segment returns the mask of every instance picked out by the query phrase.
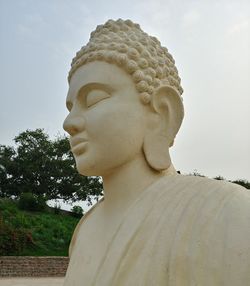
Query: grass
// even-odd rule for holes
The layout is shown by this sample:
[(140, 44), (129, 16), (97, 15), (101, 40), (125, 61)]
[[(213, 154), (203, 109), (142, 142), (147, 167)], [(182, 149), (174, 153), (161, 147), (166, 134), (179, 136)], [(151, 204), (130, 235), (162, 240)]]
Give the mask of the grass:
[(79, 220), (79, 218), (74, 217), (68, 212), (55, 210), (52, 208), (47, 208), (42, 212), (31, 212), (18, 209), (16, 201), (7, 199), (0, 199), (0, 255), (19, 255), (42, 256), (67, 256), (69, 244), (75, 227)]

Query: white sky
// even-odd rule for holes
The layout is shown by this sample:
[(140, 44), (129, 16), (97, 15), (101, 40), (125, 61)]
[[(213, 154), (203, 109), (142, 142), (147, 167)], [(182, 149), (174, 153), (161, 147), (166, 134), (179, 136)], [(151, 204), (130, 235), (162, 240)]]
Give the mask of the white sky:
[(67, 92), (67, 75), (72, 57), (88, 41), (90, 32), (110, 18), (130, 19), (140, 24), (146, 32), (157, 37), (175, 58), (184, 90), (185, 117), (184, 122), (171, 153), (176, 169), (184, 173), (197, 171), (211, 177), (219, 175), (231, 180), (239, 178), (250, 180), (250, 29), (250, 1), (214, 0), (197, 1), (181, 0), (143, 0), (138, 1), (102, 0), (36, 0), (0, 0), (0, 77), (1, 83), (0, 144), (12, 144), (12, 139), (19, 133), (27, 129), (44, 128), (52, 136), (63, 132), (62, 122), (67, 113), (65, 106), (65, 99)]

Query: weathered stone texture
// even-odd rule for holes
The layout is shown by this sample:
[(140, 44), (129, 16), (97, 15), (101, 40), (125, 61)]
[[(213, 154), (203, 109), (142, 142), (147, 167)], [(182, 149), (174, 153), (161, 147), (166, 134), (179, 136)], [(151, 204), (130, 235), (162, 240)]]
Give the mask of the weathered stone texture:
[(20, 256), (0, 256), (0, 277), (58, 277), (65, 276), (66, 271), (68, 266), (69, 258), (67, 257), (42, 257)]

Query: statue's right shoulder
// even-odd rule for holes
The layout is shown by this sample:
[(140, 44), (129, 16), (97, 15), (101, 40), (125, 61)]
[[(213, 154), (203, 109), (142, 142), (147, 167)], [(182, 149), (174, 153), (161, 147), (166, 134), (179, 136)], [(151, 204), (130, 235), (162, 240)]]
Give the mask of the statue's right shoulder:
[(93, 213), (93, 212), (96, 208), (104, 199), (105, 198), (101, 198), (96, 204), (92, 206), (86, 214), (81, 218), (76, 227), (73, 233), (69, 247), (69, 256), (70, 258), (76, 241), (79, 230), (82, 225), (86, 220), (91, 213)]

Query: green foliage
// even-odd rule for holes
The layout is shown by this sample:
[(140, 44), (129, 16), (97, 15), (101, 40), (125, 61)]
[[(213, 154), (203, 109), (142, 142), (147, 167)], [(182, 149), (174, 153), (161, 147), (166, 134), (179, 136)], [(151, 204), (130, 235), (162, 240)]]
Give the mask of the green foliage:
[(206, 177), (205, 176), (201, 174), (196, 170), (194, 170), (194, 172), (190, 174), (190, 175), (202, 177)]
[(75, 205), (71, 210), (73, 216), (78, 217), (82, 217), (83, 213), (83, 210), (81, 206), (79, 206)]
[(38, 196), (34, 194), (30, 193), (22, 193), (18, 201), (18, 207), (23, 210), (34, 211), (41, 211), (45, 209), (46, 207), (46, 203), (45, 199), (41, 196)]
[(55, 214), (59, 214), (61, 210), (61, 208), (60, 204), (57, 204), (57, 202), (54, 206), (54, 212)]
[[(238, 180), (230, 181), (229, 182), (240, 185), (246, 188), (246, 189), (250, 189), (250, 182), (246, 181), (248, 180), (239, 179)], [(221, 176), (217, 176), (213, 179), (220, 180), (227, 180), (223, 177)]]
[(21, 210), (17, 207), (17, 202), (9, 199), (0, 199), (0, 255), (20, 255), (43, 256), (49, 256), (53, 255), (58, 256), (62, 255), (67, 257), (69, 244), (75, 227), (79, 220), (79, 218), (72, 217), (71, 215), (66, 212), (62, 212), (59, 214), (54, 214), (53, 210), (48, 210), (41, 212), (32, 212)]
[(32, 248), (33, 242), (32, 236), (29, 230), (24, 229), (25, 224), (24, 219), (21, 215), (19, 221), (23, 223), (17, 226), (17, 221), (12, 217), (17, 216), (18, 212), (16, 202), (9, 200), (0, 200), (0, 255), (18, 255), (22, 252), (24, 248), (28, 247)]
[(30, 233), (22, 229), (15, 229), (4, 222), (1, 216), (0, 217), (0, 255), (18, 255), (26, 248), (24, 247), (28, 247), (32, 246), (32, 241), (33, 243), (32, 237)]
[(216, 180), (226, 180), (221, 176), (217, 176), (213, 178)]
[(246, 189), (250, 189), (250, 182), (249, 182), (246, 180), (234, 180), (236, 181), (231, 181), (231, 182), (242, 186), (246, 188)]
[(22, 193), (31, 193), (35, 195), (39, 198), (45, 198), (46, 200), (55, 199), (63, 199), (68, 201), (87, 200), (91, 203), (92, 197), (96, 198), (102, 194), (102, 185), (98, 177), (87, 177), (79, 175), (76, 169), (74, 159), (70, 150), (68, 139), (65, 137), (59, 137), (54, 140), (50, 140), (48, 135), (40, 128), (35, 130), (26, 130), (14, 138), (15, 148), (3, 145), (0, 145), (0, 197), (12, 197), (19, 198)]

